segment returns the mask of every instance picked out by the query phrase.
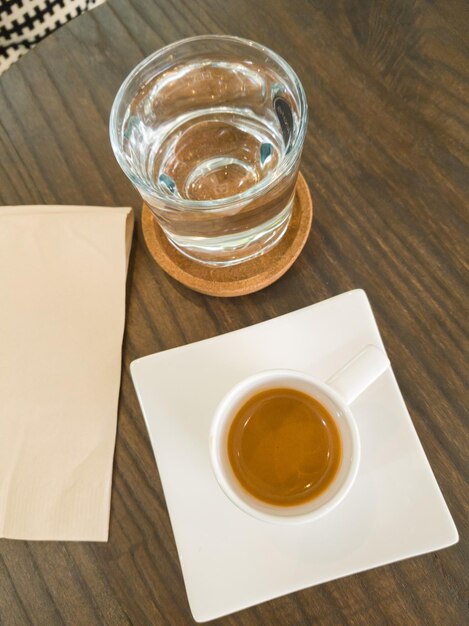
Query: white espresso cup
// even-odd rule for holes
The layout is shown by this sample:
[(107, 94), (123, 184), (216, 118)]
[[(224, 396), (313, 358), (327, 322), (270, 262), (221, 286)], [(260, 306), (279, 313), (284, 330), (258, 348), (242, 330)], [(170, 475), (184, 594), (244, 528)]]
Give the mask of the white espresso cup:
[[(330, 511), (340, 503), (349, 491), (357, 475), (360, 459), (360, 441), (358, 429), (349, 405), (372, 383), (385, 371), (390, 364), (386, 355), (379, 347), (368, 345), (325, 383), (303, 372), (285, 369), (268, 370), (253, 375), (240, 382), (227, 393), (216, 409), (210, 432), (210, 452), (213, 469), (219, 485), (230, 500), (243, 511), (258, 519), (269, 522), (289, 524), (306, 522), (316, 519)], [(334, 479), (325, 491), (315, 498), (297, 505), (281, 506), (263, 502), (244, 489), (235, 476), (228, 457), (228, 436), (231, 424), (238, 411), (252, 396), (269, 389), (282, 387), (297, 390), (315, 398), (326, 408), (334, 420), (340, 433), (342, 448), (341, 462)]]

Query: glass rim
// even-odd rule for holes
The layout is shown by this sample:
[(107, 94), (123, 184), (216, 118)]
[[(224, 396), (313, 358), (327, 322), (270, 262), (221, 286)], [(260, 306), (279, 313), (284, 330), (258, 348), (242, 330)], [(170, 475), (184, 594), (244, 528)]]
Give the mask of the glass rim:
[[(303, 86), (296, 73), (289, 64), (278, 54), (267, 47), (251, 40), (235, 36), (209, 34), (191, 37), (179, 40), (161, 48), (146, 57), (131, 70), (122, 83), (114, 99), (111, 110), (109, 122), (109, 131), (112, 150), (120, 167), (135, 186), (164, 203), (167, 208), (189, 210), (217, 209), (224, 210), (240, 202), (253, 200), (267, 192), (278, 182), (279, 178), (288, 173), (295, 161), (302, 146), (306, 132), (308, 113), (308, 106)], [(123, 154), (121, 143), (117, 130), (118, 126), (118, 109), (131, 84), (140, 73), (161, 56), (172, 50), (190, 43), (204, 40), (213, 40), (233, 42), (255, 49), (265, 54), (284, 70), (296, 88), (298, 94), (293, 94), (299, 108), (299, 122), (298, 129), (294, 130), (289, 151), (273, 171), (272, 176), (265, 178), (243, 192), (223, 198), (211, 200), (191, 200), (184, 198), (172, 198), (163, 194), (155, 187), (148, 184), (132, 172)]]

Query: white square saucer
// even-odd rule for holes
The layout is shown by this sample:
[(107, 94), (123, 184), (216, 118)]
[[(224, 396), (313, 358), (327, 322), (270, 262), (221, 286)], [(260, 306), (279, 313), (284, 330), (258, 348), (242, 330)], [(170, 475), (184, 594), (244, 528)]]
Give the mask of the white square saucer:
[(362, 455), (358, 475), (350, 493), (336, 509), (316, 521), (296, 526), (281, 526), (258, 521), (235, 507), (218, 486), (210, 465), (208, 437), (212, 416), (219, 401), (232, 386), (245, 377), (265, 369), (288, 368), (306, 371), (325, 381), (367, 344), (383, 345), (367, 296), (362, 290), (354, 290), (322, 302), (251, 327), (142, 358), (132, 362), (131, 372), (149, 432), (160, 474), (173, 528), (191, 610), (196, 621), (206, 621), (297, 590), (392, 562), (449, 546), (459, 540), (457, 531), (416, 433), (392, 371), (388, 369), (351, 407), (360, 432)]

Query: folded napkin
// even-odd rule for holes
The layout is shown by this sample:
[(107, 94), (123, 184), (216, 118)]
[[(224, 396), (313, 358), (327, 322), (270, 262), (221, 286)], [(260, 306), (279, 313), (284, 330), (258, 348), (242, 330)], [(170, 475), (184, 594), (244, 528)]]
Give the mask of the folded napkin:
[(18, 539), (107, 541), (108, 534), (112, 473), (121, 367), (121, 353), (125, 314), (125, 283), (133, 224), (131, 208), (47, 206), (0, 207), (0, 536)]

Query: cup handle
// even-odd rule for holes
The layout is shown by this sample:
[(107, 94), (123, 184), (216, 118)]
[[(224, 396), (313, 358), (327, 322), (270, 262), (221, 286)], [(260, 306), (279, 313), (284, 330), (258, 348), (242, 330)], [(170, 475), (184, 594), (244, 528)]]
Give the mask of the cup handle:
[(389, 365), (389, 360), (384, 351), (373, 345), (368, 345), (332, 376), (326, 383), (336, 390), (346, 404), (350, 404), (386, 370)]

